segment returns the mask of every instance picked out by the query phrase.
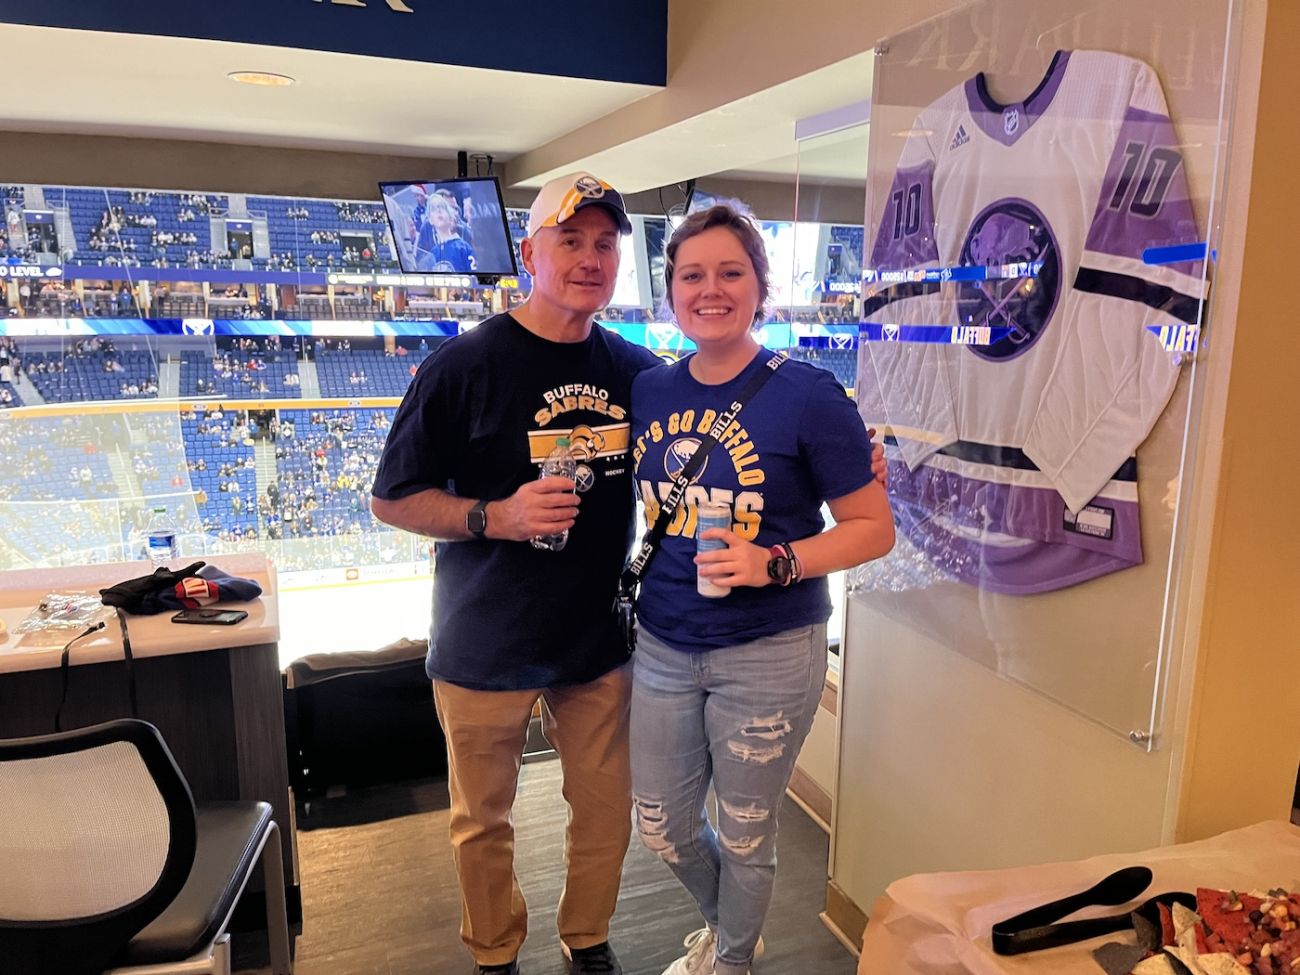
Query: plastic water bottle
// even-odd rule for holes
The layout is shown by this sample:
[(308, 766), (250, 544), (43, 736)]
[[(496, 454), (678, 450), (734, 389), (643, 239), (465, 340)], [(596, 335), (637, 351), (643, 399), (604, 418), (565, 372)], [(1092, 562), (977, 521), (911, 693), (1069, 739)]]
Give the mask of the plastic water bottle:
[[(570, 440), (560, 436), (555, 447), (544, 461), (541, 467), (540, 478), (555, 476), (562, 476), (572, 480), (576, 477), (577, 464), (570, 452)], [(530, 540), (534, 548), (560, 552), (567, 543), (569, 533), (567, 529), (559, 533), (534, 537)]]
[(155, 507), (147, 528), (147, 547), (149, 559), (155, 568), (166, 566), (168, 562), (179, 558), (178, 537), (177, 530), (165, 507)]

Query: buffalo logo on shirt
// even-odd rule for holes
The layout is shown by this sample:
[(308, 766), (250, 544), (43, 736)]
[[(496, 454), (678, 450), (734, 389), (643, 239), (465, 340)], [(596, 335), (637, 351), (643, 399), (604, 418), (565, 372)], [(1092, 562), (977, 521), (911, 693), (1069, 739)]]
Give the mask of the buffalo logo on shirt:
[(593, 429), (586, 425), (578, 425), (570, 432), (569, 437), (571, 446), (570, 453), (577, 459), (583, 461), (589, 461), (595, 458), (606, 445), (606, 438), (604, 434)]
[[(664, 460), (665, 471), (670, 480), (678, 479), (698, 449), (701, 441), (695, 438), (682, 438), (671, 443), (665, 451)], [(702, 468), (693, 476), (692, 481), (698, 480), (707, 468), (709, 459), (705, 457)]]

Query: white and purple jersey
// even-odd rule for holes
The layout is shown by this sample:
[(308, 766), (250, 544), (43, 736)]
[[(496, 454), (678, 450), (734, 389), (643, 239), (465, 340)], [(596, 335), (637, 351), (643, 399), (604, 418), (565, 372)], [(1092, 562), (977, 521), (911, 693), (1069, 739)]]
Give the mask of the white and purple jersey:
[[(917, 115), (884, 205), (864, 284), (864, 316), (893, 336), (913, 325), (971, 328), (983, 344), (860, 342), (857, 396), (864, 420), (890, 428), (891, 496), (904, 531), (960, 579), (1002, 593), (1032, 593), (1061, 588), (1142, 562), (1134, 452), (1152, 428), (1175, 388), (1180, 364), (1147, 326), (1197, 324), (1205, 288), (1201, 261), (1159, 265), (1144, 262), (1146, 249), (1199, 242), (1180, 151), (1156, 74), (1142, 61), (1104, 51), (1060, 51), (1039, 86), (1021, 103), (1003, 106), (991, 99), (982, 73), (949, 91)], [(937, 283), (896, 272), (982, 267), (986, 278), (940, 270)]]

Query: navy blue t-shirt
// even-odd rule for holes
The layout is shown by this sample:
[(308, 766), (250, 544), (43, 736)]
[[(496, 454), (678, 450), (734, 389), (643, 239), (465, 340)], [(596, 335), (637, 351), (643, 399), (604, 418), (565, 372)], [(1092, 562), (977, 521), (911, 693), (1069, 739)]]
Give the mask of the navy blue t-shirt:
[(443, 345), (422, 364), (395, 416), (372, 488), (378, 498), (401, 499), (432, 487), (474, 499), (501, 500), (538, 475), (541, 462), (563, 436), (570, 438), (582, 497), (577, 521), (562, 552), (535, 550), (529, 543), (487, 539), (437, 543), (434, 579), (434, 606), (426, 671), (432, 677), (470, 688), (490, 690), (534, 688), (591, 681), (626, 661), (610, 612), (633, 532), (634, 499), (628, 454), (630, 385), (637, 372), (660, 363), (653, 354), (598, 326), (582, 343), (553, 343), (533, 334), (508, 315), (499, 315)]
[[(832, 611), (826, 578), (810, 579), (788, 587), (736, 587), (723, 598), (705, 598), (696, 592), (696, 524), (698, 503), (707, 500), (732, 506), (734, 533), (764, 547), (809, 537), (824, 530), (821, 503), (850, 494), (871, 482), (871, 445), (853, 403), (829, 371), (789, 359), (741, 411), (735, 428), (716, 445), (690, 488), (644, 578), (638, 602), (638, 621), (663, 642), (682, 651), (707, 651), (826, 621)], [(650, 526), (676, 477), (714, 421), (772, 355), (764, 349), (733, 381), (715, 386), (703, 385), (689, 374), (689, 357), (667, 368), (642, 373), (633, 384), (634, 475)]]

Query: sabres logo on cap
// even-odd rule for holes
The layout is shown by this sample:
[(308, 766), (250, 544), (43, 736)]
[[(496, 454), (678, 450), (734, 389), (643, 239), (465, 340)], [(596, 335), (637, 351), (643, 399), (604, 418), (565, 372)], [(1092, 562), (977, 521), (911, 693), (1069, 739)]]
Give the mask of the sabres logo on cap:
[(589, 199), (597, 199), (603, 196), (607, 186), (593, 176), (584, 175), (575, 182), (574, 189), (583, 197)]

